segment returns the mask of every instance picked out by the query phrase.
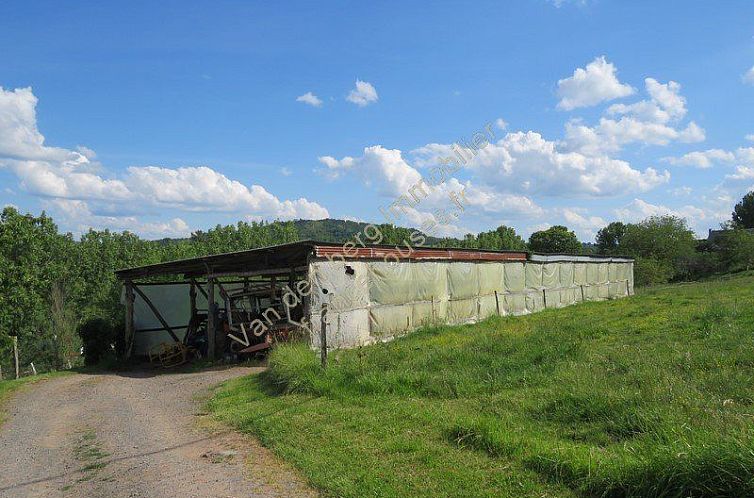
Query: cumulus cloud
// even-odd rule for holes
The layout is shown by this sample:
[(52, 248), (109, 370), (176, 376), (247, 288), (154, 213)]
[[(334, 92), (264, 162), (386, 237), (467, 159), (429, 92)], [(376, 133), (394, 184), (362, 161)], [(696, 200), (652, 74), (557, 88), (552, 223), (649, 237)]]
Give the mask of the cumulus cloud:
[(679, 94), (681, 85), (673, 81), (663, 84), (652, 78), (645, 78), (645, 89), (650, 96), (650, 100), (644, 100), (631, 104), (613, 104), (608, 109), (608, 114), (616, 114), (631, 115), (640, 120), (658, 123), (666, 123), (683, 118), (687, 112), (685, 98)]
[(620, 82), (617, 77), (617, 71), (614, 65), (603, 56), (596, 58), (584, 68), (577, 68), (571, 77), (559, 80), (557, 92), (560, 99), (557, 108), (567, 111), (582, 107), (594, 106), (602, 102), (628, 96), (636, 92), (631, 86)]
[(508, 123), (504, 120), (501, 118), (497, 118), (495, 121), (495, 125), (498, 129), (502, 130), (506, 130), (508, 127)]
[(87, 201), (66, 199), (51, 199), (45, 203), (51, 210), (60, 216), (72, 226), (76, 232), (83, 233), (91, 229), (102, 229), (106, 228), (118, 231), (128, 231), (139, 234), (147, 238), (186, 237), (190, 235), (193, 229), (182, 219), (177, 217), (164, 221), (145, 222), (133, 216), (107, 216), (93, 213)]
[(754, 141), (754, 134), (747, 134), (745, 137), (746, 140), (750, 141)]
[(557, 143), (547, 140), (538, 133), (530, 131), (510, 133), (497, 142), (482, 149), (469, 163), (469, 168), (489, 185), (503, 191), (545, 195), (555, 197), (573, 196), (598, 197), (619, 195), (629, 192), (643, 192), (668, 181), (670, 176), (668, 172), (659, 172), (651, 167), (642, 171), (632, 168), (628, 162), (603, 155), (597, 156), (584, 155), (578, 152), (561, 151)]
[(177, 168), (173, 169), (154, 166), (128, 168), (126, 173), (118, 177), (103, 172), (94, 152), (84, 146), (73, 150), (46, 146), (44, 137), (37, 128), (36, 113), (37, 99), (30, 88), (11, 90), (0, 89), (0, 166), (15, 174), (22, 190), (50, 199), (74, 201), (95, 201), (121, 205), (125, 209), (132, 205), (170, 207), (186, 211), (223, 211), (277, 218), (321, 218), (329, 216), (327, 210), (318, 204), (303, 198), (292, 200), (281, 200), (259, 185), (247, 186), (206, 166)]
[(570, 149), (589, 155), (596, 155), (617, 152), (625, 145), (633, 143), (664, 146), (674, 141), (685, 143), (699, 142), (705, 140), (705, 131), (693, 121), (682, 127), (677, 124), (687, 113), (685, 98), (679, 94), (681, 86), (673, 81), (663, 84), (652, 78), (646, 78), (645, 83), (646, 91), (650, 98), (630, 104), (615, 104), (609, 107), (597, 125), (590, 126), (577, 119), (569, 121), (566, 125), (565, 142)]
[(674, 208), (659, 204), (655, 204), (636, 198), (625, 206), (614, 210), (614, 213), (619, 220), (626, 222), (639, 222), (651, 216), (660, 216), (669, 215), (684, 218), (692, 229), (700, 236), (704, 236), (710, 226), (715, 226), (729, 218), (730, 214), (729, 208), (730, 204), (730, 199), (726, 197), (715, 199), (701, 199), (708, 202), (704, 205), (686, 205)]
[(323, 101), (318, 97), (311, 92), (308, 92), (304, 94), (297, 97), (296, 100), (297, 102), (301, 102), (314, 107), (322, 107)]
[(690, 166), (702, 169), (712, 168), (715, 163), (732, 163), (735, 159), (735, 155), (731, 152), (720, 149), (709, 149), (704, 151), (696, 151), (688, 153), (680, 157), (667, 157), (662, 159), (670, 164), (680, 166)]
[(346, 100), (360, 107), (364, 107), (370, 104), (377, 102), (379, 98), (378, 94), (375, 88), (371, 83), (357, 79), (355, 83), (355, 88), (348, 93)]

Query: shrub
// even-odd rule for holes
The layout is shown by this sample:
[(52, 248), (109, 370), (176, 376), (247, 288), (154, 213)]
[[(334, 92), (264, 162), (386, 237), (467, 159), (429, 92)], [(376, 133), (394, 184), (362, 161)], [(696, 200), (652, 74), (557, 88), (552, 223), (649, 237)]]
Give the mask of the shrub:
[(114, 348), (116, 340), (116, 329), (110, 321), (100, 317), (95, 317), (87, 320), (80, 325), (78, 329), (78, 333), (83, 343), (85, 365), (95, 365), (110, 357), (114, 357)]
[(651, 258), (644, 258), (640, 257), (635, 259), (634, 268), (634, 273), (635, 285), (640, 286), (667, 283), (673, 277), (675, 270), (672, 263)]

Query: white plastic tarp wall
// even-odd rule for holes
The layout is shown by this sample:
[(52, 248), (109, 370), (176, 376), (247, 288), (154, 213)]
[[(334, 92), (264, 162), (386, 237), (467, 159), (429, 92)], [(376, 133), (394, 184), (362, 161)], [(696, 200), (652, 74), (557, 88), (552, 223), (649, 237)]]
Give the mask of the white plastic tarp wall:
[(537, 260), (524, 262), (449, 262), (313, 261), (309, 272), (313, 290), (310, 311), (313, 347), (318, 347), (322, 303), (328, 303), (327, 332), (329, 347), (352, 347), (390, 339), (423, 325), (443, 323), (458, 324), (476, 321), (495, 314), (527, 314), (547, 308), (558, 308), (586, 300), (598, 300), (622, 297), (633, 293), (632, 261), (623, 259), (595, 259), (588, 257), (537, 256)]

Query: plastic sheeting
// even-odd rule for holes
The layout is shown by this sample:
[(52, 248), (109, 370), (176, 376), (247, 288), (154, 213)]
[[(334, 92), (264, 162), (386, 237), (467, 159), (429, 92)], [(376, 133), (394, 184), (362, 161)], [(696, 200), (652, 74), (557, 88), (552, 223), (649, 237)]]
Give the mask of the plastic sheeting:
[(450, 299), (465, 299), (475, 297), (479, 295), (479, 287), (478, 264), (474, 263), (460, 262), (453, 262), (448, 265), (448, 287)]
[[(328, 303), (328, 309), (333, 312), (338, 312), (364, 308), (369, 304), (369, 296), (367, 284), (368, 270), (367, 264), (362, 262), (352, 262), (324, 261), (315, 266), (311, 275), (312, 289), (310, 304), (314, 311), (319, 311), (324, 303)], [(348, 272), (346, 267), (351, 268)]]
[(522, 292), (525, 288), (525, 278), (524, 263), (504, 263), (504, 290), (508, 292)]
[[(328, 341), (332, 335), (332, 347), (348, 347), (386, 340), (422, 326), (446, 323), (458, 324), (476, 321), (495, 315), (518, 315), (536, 312), (546, 308), (559, 308), (583, 301), (618, 298), (632, 293), (632, 263), (610, 258), (591, 260), (587, 257), (558, 257), (538, 261), (494, 263), (470, 262), (334, 262), (314, 261), (311, 266), (314, 295), (322, 294), (324, 287), (334, 294), (344, 294), (340, 287), (355, 293), (354, 298), (341, 300), (328, 315)], [(312, 307), (313, 330), (319, 328), (317, 310)], [(349, 276), (345, 270), (347, 264), (355, 271)], [(311, 342), (316, 348), (318, 337)]]
[(542, 264), (534, 263), (530, 263), (525, 265), (525, 285), (527, 289), (538, 289), (542, 288)]
[(553, 288), (560, 287), (559, 270), (560, 263), (547, 263), (542, 266), (542, 287), (547, 288)]
[(501, 294), (505, 288), (504, 283), (504, 267), (503, 263), (482, 263), (477, 265), (479, 274), (479, 295), (483, 296), (492, 294), (496, 291)]

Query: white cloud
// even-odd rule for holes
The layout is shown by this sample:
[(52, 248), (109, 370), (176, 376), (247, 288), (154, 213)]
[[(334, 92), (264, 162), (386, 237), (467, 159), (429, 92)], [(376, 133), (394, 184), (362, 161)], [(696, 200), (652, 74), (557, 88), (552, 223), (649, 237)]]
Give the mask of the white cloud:
[(329, 216), (327, 210), (318, 204), (305, 199), (280, 200), (260, 185), (246, 186), (206, 166), (177, 168), (173, 169), (154, 166), (129, 168), (120, 178), (102, 173), (93, 150), (80, 146), (77, 151), (46, 146), (44, 137), (37, 128), (36, 109), (37, 100), (30, 89), (6, 90), (0, 89), (0, 168), (6, 168), (17, 176), (21, 188), (30, 193), (48, 198), (75, 201), (102, 201), (122, 206), (124, 210), (132, 206), (166, 206), (188, 211), (223, 211), (277, 218), (321, 218)]
[(754, 141), (754, 134), (747, 134), (745, 137), (746, 140), (750, 141)]
[(576, 208), (566, 208), (562, 210), (562, 214), (567, 226), (575, 231), (581, 240), (590, 240), (594, 239), (598, 230), (606, 226), (608, 223), (603, 217), (589, 215), (584, 209)]
[(88, 203), (80, 200), (60, 199), (52, 199), (45, 204), (68, 225), (72, 227), (79, 234), (84, 233), (90, 229), (102, 229), (106, 228), (118, 231), (126, 230), (151, 239), (174, 237), (188, 237), (192, 231), (188, 224), (182, 219), (177, 217), (166, 221), (159, 221), (149, 222), (140, 220), (133, 216), (105, 216), (92, 213)]
[(685, 166), (690, 166), (702, 169), (710, 168), (716, 163), (730, 163), (735, 161), (735, 155), (731, 152), (720, 149), (710, 149), (703, 151), (696, 151), (688, 153), (680, 157), (667, 157), (662, 159), (672, 165)]
[(686, 205), (676, 208), (672, 208), (659, 204), (653, 204), (637, 198), (623, 207), (613, 211), (620, 221), (629, 222), (639, 222), (651, 216), (671, 215), (686, 219), (690, 227), (700, 236), (705, 235), (709, 227), (716, 226), (729, 217), (729, 212), (725, 208), (721, 209), (717, 200), (711, 200), (708, 206), (702, 207), (691, 205)]
[(318, 97), (311, 92), (308, 92), (304, 94), (297, 97), (295, 101), (304, 103), (314, 107), (322, 107), (323, 101)]
[(652, 78), (646, 78), (645, 83), (647, 93), (651, 99), (628, 104), (614, 104), (607, 109), (606, 115), (612, 117), (602, 117), (596, 126), (589, 126), (576, 119), (570, 121), (566, 124), (565, 143), (569, 149), (588, 155), (597, 155), (616, 152), (626, 145), (633, 143), (664, 146), (674, 141), (685, 143), (699, 142), (705, 140), (705, 131), (691, 120), (684, 129), (676, 125), (687, 113), (685, 98), (680, 95), (680, 85), (673, 81), (663, 84)]
[(602, 56), (596, 58), (584, 68), (577, 68), (571, 77), (559, 80), (557, 93), (560, 98), (557, 108), (564, 110), (571, 110), (581, 107), (593, 106), (605, 101), (632, 95), (636, 91), (629, 85), (623, 84), (617, 79), (615, 66)]
[(679, 197), (686, 196), (690, 195), (693, 191), (692, 187), (686, 186), (682, 186), (680, 187), (674, 188), (668, 191), (673, 195)]
[(575, 152), (561, 152), (557, 143), (545, 139), (538, 133), (530, 131), (510, 133), (495, 144), (487, 145), (470, 163), (470, 168), (483, 179), (485, 183), (503, 191), (545, 195), (554, 197), (575, 196), (595, 197), (621, 195), (630, 192), (641, 192), (649, 190), (669, 180), (670, 174), (666, 171), (661, 173), (652, 168), (641, 171), (632, 168), (628, 162), (606, 156), (590, 156)]
[(639, 120), (657, 123), (666, 123), (682, 119), (687, 113), (685, 98), (680, 95), (681, 85), (673, 81), (663, 84), (652, 78), (646, 78), (644, 83), (651, 100), (644, 100), (631, 104), (613, 104), (607, 109), (607, 114), (631, 115)]
[(742, 77), (742, 81), (747, 84), (751, 84), (754, 85), (754, 66), (752, 66)]
[(496, 118), (495, 123), (496, 127), (501, 130), (506, 130), (508, 127), (508, 123), (504, 120), (501, 118)]
[(288, 177), (287, 176), (292, 176), (292, 171), (287, 167), (281, 167), (279, 171), (281, 175)]
[(359, 107), (363, 107), (378, 101), (379, 97), (375, 87), (370, 83), (356, 79), (355, 88), (350, 92), (346, 98), (346, 100), (359, 106)]

